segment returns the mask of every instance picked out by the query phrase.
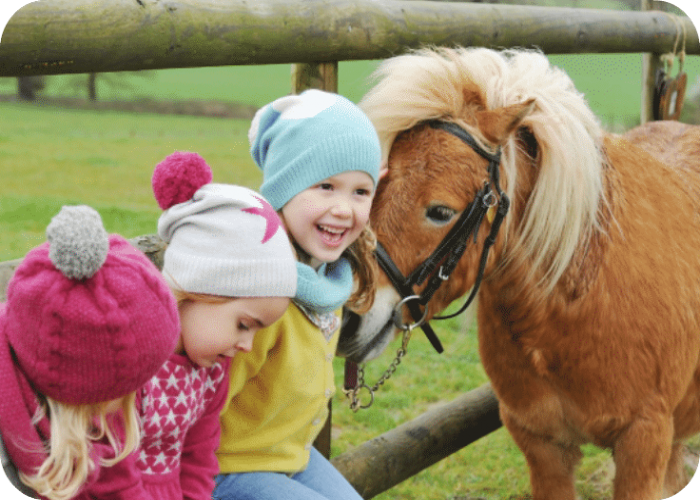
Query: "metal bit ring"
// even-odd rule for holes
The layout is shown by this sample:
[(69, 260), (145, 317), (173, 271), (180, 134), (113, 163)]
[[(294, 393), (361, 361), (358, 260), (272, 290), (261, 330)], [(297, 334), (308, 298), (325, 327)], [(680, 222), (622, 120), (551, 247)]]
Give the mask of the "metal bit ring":
[(414, 329), (422, 325), (426, 320), (428, 312), (427, 306), (424, 310), (423, 316), (417, 321), (411, 324), (407, 324), (403, 323), (403, 316), (401, 312), (402, 307), (408, 302), (412, 300), (420, 300), (420, 295), (412, 295), (403, 298), (394, 308), (393, 317), (393, 324), (399, 329), (405, 331)]

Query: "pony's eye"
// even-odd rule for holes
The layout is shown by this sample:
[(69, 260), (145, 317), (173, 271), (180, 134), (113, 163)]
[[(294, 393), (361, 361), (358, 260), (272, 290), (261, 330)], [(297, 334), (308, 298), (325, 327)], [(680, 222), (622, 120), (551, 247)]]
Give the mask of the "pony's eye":
[(426, 217), (433, 223), (439, 225), (443, 225), (449, 223), (455, 215), (456, 211), (449, 207), (442, 205), (435, 205), (427, 208), (426, 211)]

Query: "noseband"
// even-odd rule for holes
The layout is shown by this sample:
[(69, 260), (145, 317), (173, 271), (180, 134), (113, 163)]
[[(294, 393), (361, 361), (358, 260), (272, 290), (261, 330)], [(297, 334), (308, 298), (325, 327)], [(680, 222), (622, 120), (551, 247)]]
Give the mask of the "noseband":
[[(503, 220), (509, 209), (510, 200), (500, 187), (499, 168), (501, 157), (500, 146), (495, 154), (486, 151), (479, 145), (470, 133), (455, 123), (434, 120), (427, 123), (430, 127), (448, 132), (461, 140), (489, 162), (487, 169), (488, 177), (474, 199), (462, 213), (454, 225), (429, 257), (406, 277), (401, 272), (381, 244), (377, 244), (376, 255), (378, 263), (402, 298), (394, 309), (393, 320), (396, 327), (405, 331), (421, 327), (434, 348), (441, 354), (443, 348), (437, 336), (427, 320), (427, 304), (443, 282), (447, 281), (464, 253), (472, 236), (475, 244), (481, 224), (488, 212), (490, 220), (494, 209), (490, 232), (483, 244), (477, 276), (470, 295), (460, 309), (453, 314), (432, 317), (437, 320), (449, 319), (462, 313), (474, 300), (482, 280), (490, 248), (494, 243)], [(403, 324), (402, 306), (407, 307), (415, 323), (411, 324)], [(413, 287), (422, 285), (427, 280), (427, 284), (420, 295), (415, 294)]]

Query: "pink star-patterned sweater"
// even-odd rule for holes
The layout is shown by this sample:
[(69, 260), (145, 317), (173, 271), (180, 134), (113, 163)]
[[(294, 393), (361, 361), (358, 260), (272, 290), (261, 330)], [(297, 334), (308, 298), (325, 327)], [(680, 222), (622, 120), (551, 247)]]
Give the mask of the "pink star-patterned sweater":
[[(215, 451), (219, 444), (220, 435), (219, 414), (227, 397), (230, 359), (215, 364), (210, 368), (203, 368), (194, 364), (185, 356), (174, 354), (140, 390), (138, 403), (141, 417), (142, 437), (140, 448), (112, 467), (98, 467), (74, 500), (104, 499), (117, 500), (210, 500), (214, 485), (214, 477), (219, 471)], [(5, 391), (12, 387), (15, 392), (6, 407), (12, 409), (13, 413), (0, 421), (12, 423), (1, 430), (6, 432), (2, 437), (6, 444), (14, 445), (11, 436), (31, 436), (26, 429), (32, 430), (38, 443), (42, 439), (38, 432), (48, 436), (49, 424), (45, 418), (36, 430), (30, 418), (37, 406), (36, 396), (24, 378), (18, 376), (15, 381), (8, 375), (3, 379)], [(19, 467), (27, 462), (25, 455), (36, 458), (14, 446), (8, 446), (9, 456), (20, 470), (31, 470)], [(110, 446), (105, 441), (92, 444), (94, 459), (114, 456)], [(6, 344), (0, 343), (0, 358), (10, 367), (11, 359)], [(123, 441), (123, 429), (116, 419), (118, 437)]]
[(140, 391), (140, 409), (142, 436), (140, 448), (124, 461), (112, 468), (115, 475), (139, 472), (141, 477), (141, 491), (131, 493), (134, 499), (173, 500), (210, 500), (214, 485), (214, 477), (219, 471), (215, 451), (219, 444), (220, 433), (219, 414), (227, 397), (229, 358), (208, 368), (199, 367), (182, 355), (174, 354)]

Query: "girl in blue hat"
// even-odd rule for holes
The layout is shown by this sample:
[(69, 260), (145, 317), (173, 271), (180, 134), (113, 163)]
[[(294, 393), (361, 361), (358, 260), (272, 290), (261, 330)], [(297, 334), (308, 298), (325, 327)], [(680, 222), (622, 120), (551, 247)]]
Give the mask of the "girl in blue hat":
[(252, 352), (233, 359), (228, 398), (221, 415), (222, 436), (217, 455), (221, 472), (213, 496), (217, 500), (247, 499), (360, 500), (360, 496), (335, 468), (311, 446), (328, 417), (328, 402), (335, 392), (333, 363), (339, 335), (340, 311), (345, 303), (360, 313), (371, 306), (375, 291), (374, 236), (368, 226), (370, 209), (379, 175), (380, 145), (373, 125), (357, 106), (339, 95), (315, 90), (309, 90), (301, 94), (280, 98), (258, 111), (250, 128), (251, 155), (263, 172), (261, 192), (280, 215), (297, 253), (297, 291), (288, 310), (278, 322), (257, 333)]

